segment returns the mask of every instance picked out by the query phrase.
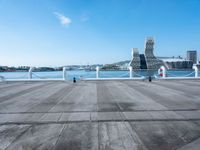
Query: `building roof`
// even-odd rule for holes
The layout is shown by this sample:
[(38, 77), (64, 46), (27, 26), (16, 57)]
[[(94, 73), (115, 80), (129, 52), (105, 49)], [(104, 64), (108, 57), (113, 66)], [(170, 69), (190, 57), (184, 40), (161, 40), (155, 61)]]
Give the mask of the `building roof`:
[(187, 60), (179, 58), (163, 58), (160, 60), (163, 60), (165, 62), (180, 62), (187, 61)]

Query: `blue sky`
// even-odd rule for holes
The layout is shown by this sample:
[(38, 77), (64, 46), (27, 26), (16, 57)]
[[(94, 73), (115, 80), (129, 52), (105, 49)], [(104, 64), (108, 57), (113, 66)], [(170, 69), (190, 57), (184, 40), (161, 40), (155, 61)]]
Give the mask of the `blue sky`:
[(146, 36), (153, 36), (155, 39), (155, 54), (159, 56), (176, 56), (180, 55), (185, 57), (187, 50), (200, 50), (200, 0), (0, 0), (0, 65), (17, 66), (25, 65), (36, 66), (59, 66), (73, 64), (111, 63), (123, 60), (127, 60), (131, 58), (131, 48), (139, 48), (140, 53), (144, 53), (144, 41)]

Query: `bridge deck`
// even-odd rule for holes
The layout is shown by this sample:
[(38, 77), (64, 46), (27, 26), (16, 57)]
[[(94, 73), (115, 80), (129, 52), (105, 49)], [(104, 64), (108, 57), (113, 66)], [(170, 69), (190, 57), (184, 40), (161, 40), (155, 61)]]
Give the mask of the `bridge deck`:
[(146, 81), (130, 81), (80, 81), (75, 84), (68, 82), (18, 82), (0, 83), (0, 149), (66, 149), (75, 150), (79, 149), (88, 150), (108, 150), (112, 149), (117, 150), (129, 150), (133, 149), (140, 150), (163, 150), (180, 149), (184, 150), (189, 149), (198, 149), (200, 146), (200, 80), (158, 81), (154, 81), (150, 83)]

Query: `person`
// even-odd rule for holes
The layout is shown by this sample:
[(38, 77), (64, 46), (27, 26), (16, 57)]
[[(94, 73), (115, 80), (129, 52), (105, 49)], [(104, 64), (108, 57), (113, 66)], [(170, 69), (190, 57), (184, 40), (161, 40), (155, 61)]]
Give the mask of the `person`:
[(76, 83), (76, 79), (77, 78), (73, 77), (73, 83)]

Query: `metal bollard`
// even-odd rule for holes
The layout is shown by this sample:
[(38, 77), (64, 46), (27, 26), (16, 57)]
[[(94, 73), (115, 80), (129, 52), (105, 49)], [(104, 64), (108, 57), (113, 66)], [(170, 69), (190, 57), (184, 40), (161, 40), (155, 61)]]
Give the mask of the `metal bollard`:
[(152, 80), (152, 77), (150, 75), (149, 77), (149, 82), (153, 81)]
[(67, 79), (66, 75), (67, 77), (66, 71), (66, 67), (63, 67), (63, 80), (66, 80)]
[(133, 69), (132, 66), (129, 66), (129, 71), (130, 71), (129, 75), (130, 73), (130, 78), (134, 77), (133, 76), (133, 72), (132, 74)]
[(96, 70), (96, 78), (99, 78), (99, 67), (97, 65)]
[(198, 78), (198, 67), (195, 65), (193, 65), (193, 69), (195, 70), (195, 78)]
[(31, 79), (32, 79), (32, 72), (34, 68), (35, 67), (30, 67), (28, 74), (28, 78)]
[(76, 83), (76, 79), (77, 78), (73, 77), (73, 83)]

